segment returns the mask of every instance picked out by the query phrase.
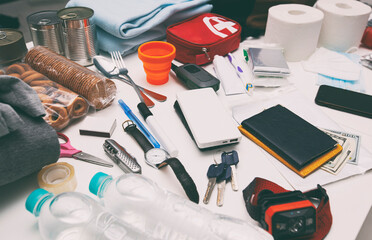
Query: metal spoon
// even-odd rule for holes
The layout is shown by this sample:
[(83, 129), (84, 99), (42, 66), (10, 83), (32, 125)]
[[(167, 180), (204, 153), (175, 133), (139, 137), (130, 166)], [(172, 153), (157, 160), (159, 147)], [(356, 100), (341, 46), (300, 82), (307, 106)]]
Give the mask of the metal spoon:
[[(93, 62), (97, 69), (103, 73), (106, 77), (110, 78), (114, 78), (119, 80), (130, 85), (131, 85), (130, 81), (128, 79), (119, 76), (119, 71), (115, 71), (116, 69), (114, 65), (107, 59), (102, 56), (95, 56), (93, 60)], [(144, 93), (148, 94), (150, 96), (156, 100), (162, 102), (167, 100), (167, 97), (163, 95), (137, 85), (140, 89), (142, 91), (144, 91), (140, 94), (146, 95)]]
[[(116, 62), (114, 62), (114, 58), (112, 63), (114, 66), (113, 70), (111, 67), (102, 57), (98, 62), (98, 58), (94, 58), (94, 63), (96, 66), (105, 76), (109, 78), (124, 79), (124, 77), (122, 74), (121, 70), (116, 64)], [(131, 79), (129, 79), (130, 85), (133, 87), (137, 94), (141, 102), (145, 103), (145, 105), (149, 107), (153, 107), (155, 105), (153, 101), (147, 97)], [(108, 69), (112, 69), (109, 72)], [(106, 63), (105, 65), (103, 64)], [(109, 68), (104, 68), (107, 67)]]

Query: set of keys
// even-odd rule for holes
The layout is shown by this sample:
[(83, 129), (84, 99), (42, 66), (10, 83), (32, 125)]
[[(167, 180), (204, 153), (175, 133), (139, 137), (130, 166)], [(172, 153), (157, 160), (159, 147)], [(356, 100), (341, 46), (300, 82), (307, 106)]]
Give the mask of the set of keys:
[(207, 176), (209, 180), (206, 192), (203, 201), (206, 204), (208, 204), (212, 193), (215, 186), (217, 183), (217, 206), (222, 206), (224, 201), (224, 195), (226, 183), (231, 180), (232, 189), (236, 191), (238, 190), (237, 177), (236, 165), (238, 164), (239, 160), (237, 152), (234, 150), (230, 152), (223, 152), (221, 156), (222, 163), (218, 164), (212, 164), (208, 169)]

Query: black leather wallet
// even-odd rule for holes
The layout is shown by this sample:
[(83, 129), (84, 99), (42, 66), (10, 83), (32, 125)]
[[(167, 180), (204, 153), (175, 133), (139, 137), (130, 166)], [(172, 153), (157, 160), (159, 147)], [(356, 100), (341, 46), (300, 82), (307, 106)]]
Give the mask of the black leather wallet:
[(294, 167), (295, 169), (300, 170), (321, 156), (335, 148), (334, 147), (338, 143), (325, 133), (281, 105), (276, 105), (257, 114), (243, 121), (241, 125), (246, 130)]

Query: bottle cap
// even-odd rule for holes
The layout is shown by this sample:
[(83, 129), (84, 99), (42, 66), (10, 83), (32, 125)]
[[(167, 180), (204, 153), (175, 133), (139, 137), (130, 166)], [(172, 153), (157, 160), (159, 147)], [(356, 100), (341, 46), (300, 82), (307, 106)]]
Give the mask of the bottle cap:
[(27, 197), (25, 205), (26, 209), (27, 210), (33, 214), (34, 214), (34, 210), (37, 205), (41, 199), (45, 198), (48, 195), (52, 195), (51, 193), (43, 189), (40, 188), (35, 190)]
[(97, 172), (92, 178), (89, 185), (89, 191), (95, 195), (98, 195), (98, 190), (99, 192), (100, 187), (104, 181), (105, 180), (109, 177), (109, 175), (102, 172)]
[(142, 102), (138, 104), (137, 107), (140, 113), (145, 120), (145, 122), (148, 116), (152, 116), (153, 115), (151, 111), (148, 108), (145, 103)]

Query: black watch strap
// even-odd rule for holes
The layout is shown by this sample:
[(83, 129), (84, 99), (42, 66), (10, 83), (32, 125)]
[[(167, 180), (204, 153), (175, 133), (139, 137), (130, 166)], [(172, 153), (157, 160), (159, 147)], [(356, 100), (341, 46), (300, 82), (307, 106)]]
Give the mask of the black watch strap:
[(170, 158), (164, 161), (165, 162), (171, 167), (177, 178), (181, 184), (186, 193), (188, 197), (192, 202), (199, 203), (199, 195), (195, 184), (193, 180), (188, 173), (180, 161), (176, 158)]
[(124, 127), (124, 131), (131, 135), (137, 142), (145, 153), (154, 147), (151, 143), (146, 137), (137, 127), (134, 123), (128, 123), (128, 125)]

